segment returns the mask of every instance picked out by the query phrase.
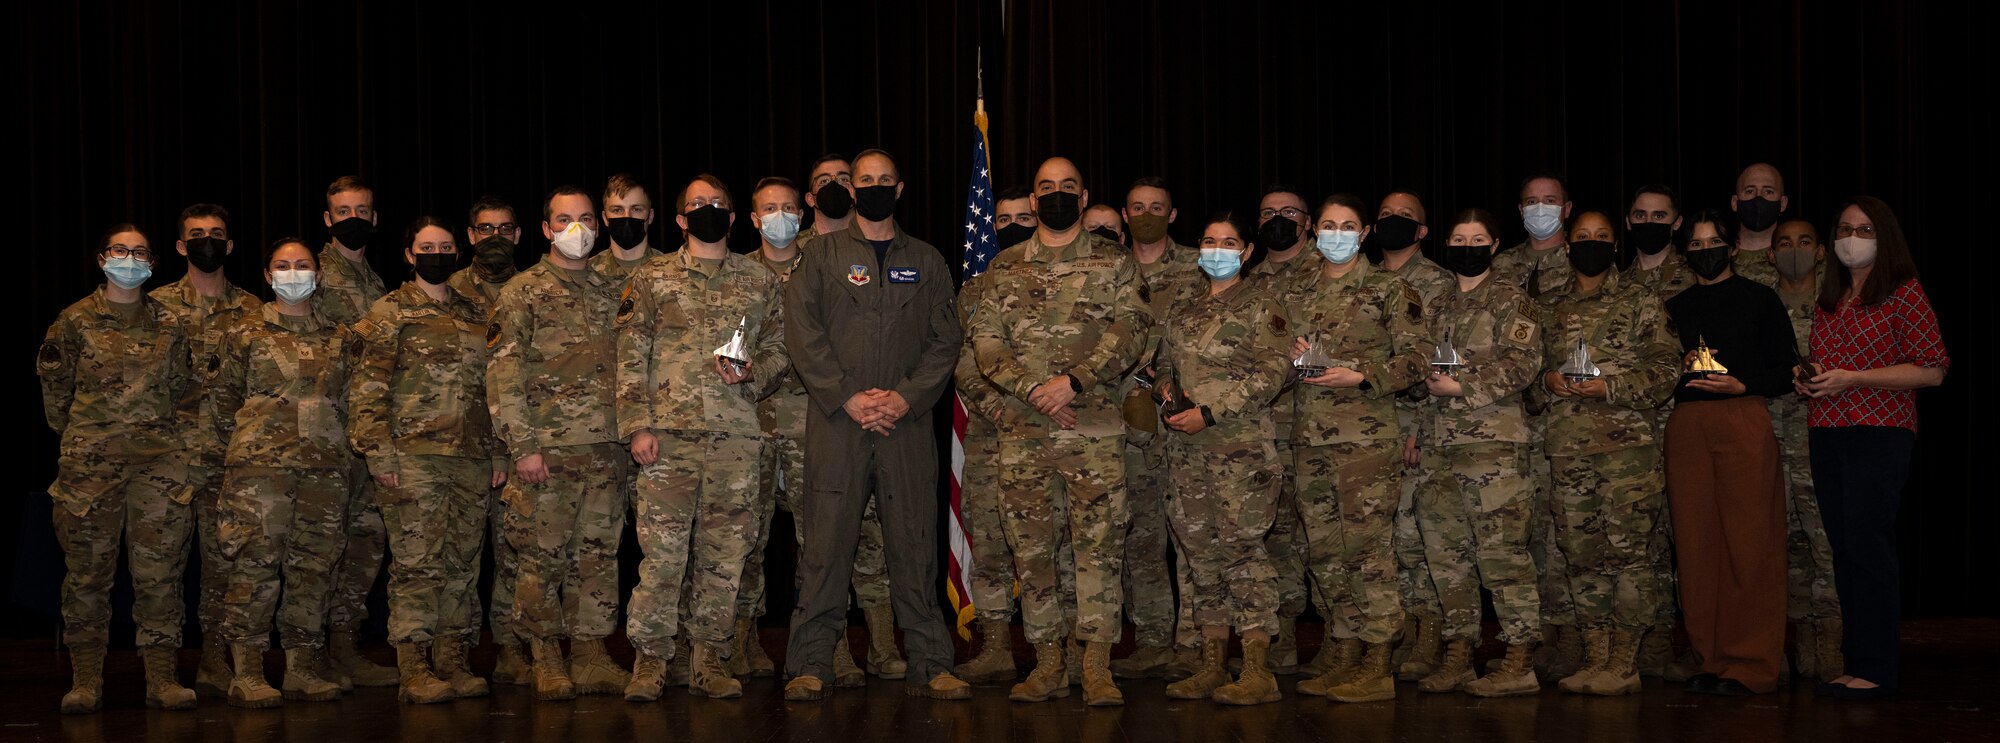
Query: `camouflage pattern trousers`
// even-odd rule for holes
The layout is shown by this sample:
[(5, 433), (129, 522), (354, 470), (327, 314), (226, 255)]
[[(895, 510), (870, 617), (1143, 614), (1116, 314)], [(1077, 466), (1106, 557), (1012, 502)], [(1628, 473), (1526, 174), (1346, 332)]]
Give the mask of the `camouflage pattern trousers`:
[(1822, 519), (1812, 477), (1805, 402), (1793, 396), (1767, 398), (1773, 428), (1779, 443), (1782, 469), (1785, 475), (1788, 531), (1788, 619), (1792, 622), (1821, 621), (1839, 619), (1841, 615), (1834, 577), (1832, 549)]
[(223, 634), (227, 641), (267, 648), (275, 613), (281, 648), (303, 649), (324, 647), (329, 597), (333, 595), (336, 568), (348, 544), (347, 533), (352, 468), (287, 468), (228, 466), (219, 503), (218, 535), (223, 558), (228, 561)]
[(602, 639), (614, 632), (620, 596), (617, 555), (628, 509), (626, 482), (631, 463), (629, 452), (616, 442), (550, 448), (541, 452), (550, 476), (543, 484), (531, 485), (511, 476), (502, 493), (507, 509), (508, 536), (516, 552), (519, 570), (514, 593), (514, 625), (524, 639), (571, 637), (579, 639)]
[(629, 607), (626, 632), (634, 647), (659, 658), (672, 658), (680, 617), (683, 585), (687, 590), (687, 634), (691, 641), (727, 647), (733, 636), (738, 590), (746, 558), (759, 540), (756, 512), (765, 444), (761, 436), (671, 430), (654, 432), (659, 444), (657, 460), (641, 469), (637, 495), (634, 502), (638, 541), (644, 556)]
[[(1173, 644), (1175, 631), (1174, 574), (1168, 561), (1172, 541), (1165, 513), (1172, 491), (1164, 435), (1145, 432), (1128, 432), (1124, 450), (1124, 461), (1131, 523), (1126, 535), (1123, 585), (1126, 613), (1135, 627), (1135, 641), (1139, 646), (1166, 647)], [(967, 473), (969, 480), (972, 467), (968, 451)]]
[(376, 497), (375, 483), (366, 470), (364, 460), (356, 456), (349, 478), (350, 495), (344, 528), (347, 539), (336, 573), (327, 622), (334, 631), (355, 631), (367, 620), (368, 598), (384, 565), (387, 545), (387, 533)]
[(1430, 573), (1417, 506), (1417, 492), (1424, 480), (1421, 469), (1404, 464), (1400, 449), (1398, 459), (1400, 470), (1400, 496), (1393, 522), (1393, 544), (1399, 573), (1404, 612), (1415, 619), (1434, 624), (1442, 621), (1443, 614), (1436, 587)]
[[(1278, 509), (1271, 530), (1265, 541), (1276, 573), (1277, 615), (1285, 619), (1296, 619), (1305, 611), (1309, 598), (1307, 575), (1308, 544), (1302, 525), (1293, 468), (1295, 455), (1289, 440), (1282, 439), (1273, 441), (1281, 470)], [(1320, 609), (1327, 611), (1322, 595)]]
[(1646, 446), (1582, 456), (1550, 458), (1554, 488), (1553, 518), (1567, 569), (1566, 577), (1574, 605), (1577, 628), (1598, 630), (1623, 629), (1637, 634), (1651, 626), (1657, 613), (1658, 577), (1653, 568), (1653, 540), (1662, 518), (1664, 481), (1657, 447)]
[(482, 615), (495, 644), (514, 643), (524, 639), (514, 628), (513, 613), (515, 587), (518, 580), (518, 557), (505, 529), (506, 508), (502, 489), (489, 489), (486, 501), (488, 538), (486, 542), (491, 548), (492, 564), (490, 610), (482, 612), (479, 602), (473, 602), (473, 627), (482, 625)]
[(1428, 566), (1443, 610), (1442, 638), (1479, 642), (1482, 586), (1491, 591), (1500, 626), (1500, 639), (1508, 644), (1535, 643), (1540, 639), (1540, 602), (1534, 564), (1527, 551), (1534, 504), (1533, 487), (1527, 476), (1526, 445), (1506, 441), (1423, 447), (1422, 464), (1425, 475), (1416, 500)]
[(443, 636), (460, 636), (476, 643), (478, 625), (474, 620), (474, 608), (478, 603), (477, 580), (493, 466), (488, 458), (406, 455), (399, 457), (397, 486), (378, 488), (378, 502), (389, 538), (389, 640), (396, 644), (428, 642)]
[(61, 612), (64, 622), (63, 640), (72, 648), (103, 647), (108, 643), (112, 589), (121, 540), (125, 542), (134, 595), (132, 614), (137, 627), (136, 645), (180, 648), (184, 612), (183, 577), (193, 525), (187, 467), (178, 452), (141, 462), (107, 462), (64, 455), (59, 461), (57, 481), (51, 489), (53, 526), (68, 569), (62, 583)]
[(1576, 615), (1568, 579), (1569, 571), (1558, 530), (1554, 500), (1556, 489), (1545, 444), (1548, 419), (1545, 415), (1529, 415), (1530, 437), (1528, 459), (1530, 478), (1534, 485), (1534, 507), (1528, 549), (1539, 577), (1538, 592), (1541, 602), (1541, 621), (1549, 625), (1576, 626)]
[(1357, 638), (1371, 644), (1388, 643), (1400, 627), (1404, 613), (1393, 537), (1395, 512), (1401, 499), (1402, 445), (1400, 438), (1295, 447), (1298, 505), (1308, 547), (1307, 564), (1322, 599), (1333, 638)]
[(1285, 470), (1274, 442), (1266, 441), (1200, 446), (1177, 440), (1169, 443), (1174, 489), (1167, 511), (1175, 540), (1181, 550), (1194, 591), (1182, 601), (1192, 604), (1193, 621), (1200, 627), (1234, 627), (1240, 634), (1259, 630), (1275, 637), (1278, 631), (1277, 569), (1269, 554), (1267, 540), (1280, 510)]
[[(1024, 630), (1029, 641), (1039, 644), (1062, 641), (1066, 624), (1064, 603), (1075, 606), (1073, 637), (1076, 641), (1116, 643), (1121, 637), (1122, 582), (1125, 534), (1129, 526), (1124, 470), (1122, 436), (1002, 440), (999, 449), (1001, 513), (1020, 586)], [(1075, 559), (1074, 600), (1068, 602), (1061, 578), (1060, 553), (1066, 537)]]
[(190, 504), (194, 527), (195, 546), (200, 558), (197, 597), (197, 618), (203, 632), (219, 632), (224, 622), (223, 596), (229, 567), (222, 557), (218, 533), (219, 503), (225, 469), (219, 465), (190, 464), (188, 468), (188, 486), (194, 490)]

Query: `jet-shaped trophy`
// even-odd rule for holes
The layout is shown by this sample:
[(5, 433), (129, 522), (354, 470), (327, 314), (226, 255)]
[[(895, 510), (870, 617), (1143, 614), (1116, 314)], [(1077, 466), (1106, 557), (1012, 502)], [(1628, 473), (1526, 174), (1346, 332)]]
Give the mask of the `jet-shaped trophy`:
[(1455, 348), (1451, 340), (1451, 332), (1448, 327), (1445, 332), (1441, 343), (1434, 346), (1434, 352), (1429, 362), (1435, 372), (1443, 373), (1448, 375), (1453, 373), (1464, 364), (1460, 355)]
[(714, 355), (720, 357), (736, 375), (745, 374), (750, 362), (745, 347), (745, 331), (747, 327), (747, 317), (740, 320), (729, 341), (714, 351)]
[(1582, 382), (1596, 379), (1602, 376), (1600, 368), (1591, 361), (1588, 351), (1583, 340), (1578, 338), (1575, 349), (1567, 361), (1558, 371), (1564, 379), (1572, 383)]
[(1726, 374), (1729, 370), (1714, 359), (1715, 352), (1706, 345), (1704, 337), (1698, 335), (1698, 344), (1695, 350), (1695, 358), (1690, 367), (1689, 373), (1705, 379), (1711, 374)]

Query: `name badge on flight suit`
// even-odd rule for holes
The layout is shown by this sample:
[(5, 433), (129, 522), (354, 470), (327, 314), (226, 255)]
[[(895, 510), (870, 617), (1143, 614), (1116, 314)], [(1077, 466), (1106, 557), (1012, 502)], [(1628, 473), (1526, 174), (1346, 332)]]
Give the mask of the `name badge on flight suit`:
[(919, 269), (907, 267), (890, 267), (888, 271), (888, 280), (892, 283), (918, 283), (920, 276)]

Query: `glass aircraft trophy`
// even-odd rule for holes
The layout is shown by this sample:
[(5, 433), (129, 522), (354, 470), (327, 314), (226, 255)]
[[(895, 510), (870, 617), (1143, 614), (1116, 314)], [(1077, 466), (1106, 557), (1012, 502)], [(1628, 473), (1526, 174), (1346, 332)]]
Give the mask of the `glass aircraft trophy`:
[(740, 320), (729, 341), (714, 351), (714, 355), (721, 358), (723, 362), (737, 375), (745, 374), (750, 363), (745, 348), (745, 331), (747, 327), (747, 317)]
[(1430, 364), (1435, 372), (1451, 375), (1464, 365), (1462, 358), (1452, 343), (1450, 329), (1446, 329), (1442, 341), (1434, 347), (1434, 352), (1430, 360)]
[(1565, 364), (1557, 370), (1562, 375), (1564, 379), (1572, 383), (1588, 381), (1600, 378), (1602, 373), (1599, 367), (1592, 362), (1583, 339), (1578, 339), (1575, 349)]

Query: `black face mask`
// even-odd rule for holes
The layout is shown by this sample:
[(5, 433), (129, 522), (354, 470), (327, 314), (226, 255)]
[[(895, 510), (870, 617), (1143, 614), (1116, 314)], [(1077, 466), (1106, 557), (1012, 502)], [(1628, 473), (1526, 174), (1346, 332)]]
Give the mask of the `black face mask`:
[(213, 272), (222, 266), (227, 255), (227, 239), (215, 237), (199, 237), (186, 240), (185, 243), (187, 260), (192, 267), (203, 272)]
[(1101, 226), (1090, 231), (1091, 233), (1114, 243), (1122, 244), (1122, 237), (1116, 232), (1108, 227)]
[(1036, 228), (1020, 223), (1011, 223), (995, 232), (1000, 249), (1004, 250), (1027, 240), (1034, 234)]
[(1589, 240), (1568, 243), (1568, 260), (1575, 272), (1584, 276), (1595, 277), (1603, 274), (1609, 269), (1616, 255), (1616, 248), (1614, 243), (1607, 241)]
[(1627, 232), (1627, 239), (1637, 251), (1646, 255), (1656, 255), (1666, 248), (1672, 241), (1672, 227), (1665, 223), (1640, 223), (1631, 225)]
[(1037, 214), (1040, 224), (1050, 227), (1052, 231), (1061, 232), (1075, 225), (1080, 218), (1080, 195), (1076, 193), (1056, 191), (1036, 197)]
[(499, 235), (494, 235), (483, 239), (474, 245), (473, 267), (480, 277), (489, 283), (503, 283), (514, 275), (517, 271), (515, 260), (515, 242)]
[(606, 225), (606, 230), (610, 238), (617, 247), (628, 249), (634, 248), (646, 240), (647, 232), (647, 225), (643, 219), (628, 217), (608, 218)]
[(730, 212), (719, 205), (708, 204), (682, 214), (687, 223), (688, 236), (705, 243), (717, 243), (726, 238), (730, 225)]
[(1258, 227), (1257, 243), (1270, 251), (1281, 252), (1289, 249), (1297, 243), (1299, 224), (1291, 219), (1283, 216), (1275, 216)]
[(367, 248), (378, 231), (376, 225), (361, 217), (350, 217), (336, 222), (328, 228), (329, 235), (347, 249), (359, 251)]
[(1689, 268), (1704, 280), (1714, 280), (1732, 265), (1731, 250), (1726, 246), (1687, 251), (1685, 257)]
[(1417, 241), (1417, 233), (1421, 225), (1412, 219), (1398, 215), (1391, 215), (1377, 219), (1368, 238), (1370, 244), (1383, 251), (1392, 251), (1404, 249)]
[(888, 219), (893, 215), (897, 199), (896, 186), (892, 185), (863, 186), (855, 189), (856, 198), (855, 211), (862, 218), (872, 222), (880, 222)]
[(847, 215), (854, 205), (854, 200), (843, 185), (837, 181), (829, 181), (818, 190), (815, 195), (816, 208), (821, 214), (830, 219), (839, 219)]
[(444, 283), (458, 269), (458, 255), (454, 253), (413, 253), (415, 272), (424, 282), (435, 285)]
[(1737, 213), (1743, 229), (1753, 232), (1761, 232), (1775, 226), (1780, 214), (1780, 201), (1769, 199), (1757, 198), (1746, 200), (1739, 200), (1737, 204)]
[(1481, 275), (1488, 270), (1492, 261), (1494, 245), (1446, 245), (1443, 251), (1443, 265), (1460, 276), (1469, 278)]

